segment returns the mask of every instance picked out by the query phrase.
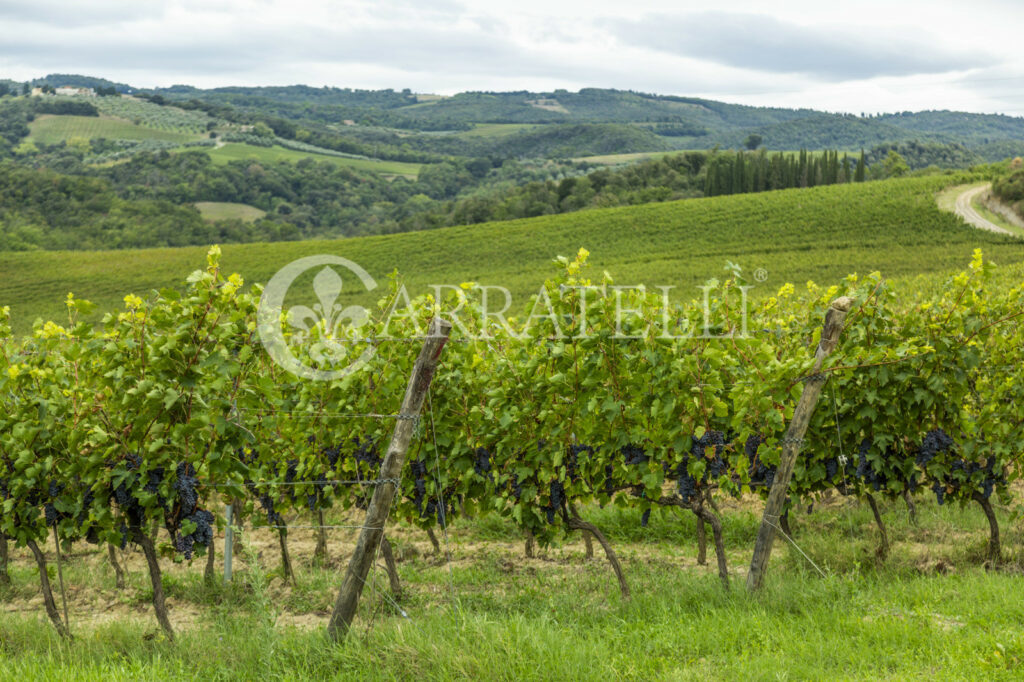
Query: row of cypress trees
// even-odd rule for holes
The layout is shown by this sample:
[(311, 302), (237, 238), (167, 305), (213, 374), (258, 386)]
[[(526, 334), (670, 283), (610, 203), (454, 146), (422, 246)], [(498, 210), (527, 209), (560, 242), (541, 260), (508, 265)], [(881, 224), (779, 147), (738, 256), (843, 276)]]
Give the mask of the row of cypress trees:
[(863, 150), (855, 163), (845, 152), (840, 159), (840, 152), (835, 150), (813, 153), (803, 150), (796, 154), (785, 152), (770, 153), (763, 149), (752, 152), (718, 152), (711, 155), (707, 163), (705, 186), (705, 196), (713, 196), (791, 188), (866, 181), (866, 167), (865, 154)]

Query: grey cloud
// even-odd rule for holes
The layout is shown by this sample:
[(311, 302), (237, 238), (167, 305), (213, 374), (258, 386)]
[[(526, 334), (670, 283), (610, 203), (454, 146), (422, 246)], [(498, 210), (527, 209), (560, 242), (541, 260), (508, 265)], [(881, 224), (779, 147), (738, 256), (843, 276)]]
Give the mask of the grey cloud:
[(15, 31), (0, 44), (0, 59), (33, 64), (42, 69), (69, 68), (94, 72), (108, 72), (113, 69), (148, 69), (155, 73), (201, 71), (205, 74), (257, 73), (261, 68), (292, 66), (300, 82), (304, 64), (337, 64), (340, 70), (348, 66), (377, 66), (414, 73), (477, 74), (542, 76), (593, 73), (593, 69), (563, 65), (555, 69), (550, 60), (498, 34), (425, 23), (419, 26), (348, 26), (340, 15), (336, 27), (272, 27), (244, 24), (225, 30), (149, 32), (119, 32), (115, 30), (57, 31), (49, 29)]
[(0, 23), (9, 24), (15, 22), (40, 25), (56, 28), (90, 27), (163, 17), (164, 10), (160, 3), (148, 2), (125, 2), (117, 0), (100, 0), (85, 2), (68, 2), (64, 0), (0, 0)]
[(684, 15), (651, 15), (637, 21), (606, 23), (606, 28), (621, 41), (639, 47), (646, 47), (680, 56), (706, 60), (729, 66), (768, 72), (805, 74), (821, 78), (847, 80), (948, 72), (990, 65), (996, 61), (994, 57), (979, 51), (963, 52), (946, 49), (917, 35), (920, 29), (858, 31), (851, 28), (834, 26), (808, 27), (786, 23), (765, 15), (715, 12)]

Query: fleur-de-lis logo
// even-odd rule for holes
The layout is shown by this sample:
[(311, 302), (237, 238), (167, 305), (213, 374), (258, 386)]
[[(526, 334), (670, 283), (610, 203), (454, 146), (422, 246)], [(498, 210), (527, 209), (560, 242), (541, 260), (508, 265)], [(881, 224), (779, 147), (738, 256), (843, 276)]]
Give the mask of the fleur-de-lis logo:
[[(369, 345), (359, 357), (337, 370), (348, 358), (351, 340), (346, 331), (362, 327), (369, 319), (369, 313), (364, 307), (357, 305), (344, 306), (339, 302), (344, 286), (343, 279), (331, 265), (342, 266), (358, 278), (368, 292), (376, 288), (376, 283), (365, 270), (353, 262), (337, 256), (322, 255), (303, 258), (288, 265), (277, 273), (266, 286), (259, 308), (259, 334), (267, 351), (278, 364), (300, 377), (324, 380), (338, 378), (354, 371), (373, 355), (374, 347)], [(285, 296), (296, 279), (304, 273), (321, 266), (313, 280), (313, 291), (318, 302), (312, 306), (296, 305), (285, 311), (283, 307)], [(296, 356), (295, 350), (308, 358), (315, 367), (311, 367)]]

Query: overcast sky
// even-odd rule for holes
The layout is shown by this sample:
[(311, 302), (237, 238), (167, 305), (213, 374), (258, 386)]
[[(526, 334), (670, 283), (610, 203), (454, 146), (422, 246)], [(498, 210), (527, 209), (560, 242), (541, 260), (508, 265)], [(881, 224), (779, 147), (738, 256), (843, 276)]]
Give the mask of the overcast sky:
[(1019, 0), (973, 0), (969, 3), (938, 3), (933, 0), (860, 0), (837, 3), (798, 0), (775, 3), (735, 1), (586, 0), (491, 2), (448, 0), (171, 0), (163, 3), (140, 0), (0, 0), (0, 76), (23, 80), (53, 72), (95, 75), (143, 87), (186, 83), (199, 86), (308, 84), (361, 88), (411, 88), (417, 92), (448, 94), (466, 90), (549, 90), (557, 88), (608, 87), (713, 98), (736, 102), (855, 112), (948, 109), (1024, 115), (1024, 3)]

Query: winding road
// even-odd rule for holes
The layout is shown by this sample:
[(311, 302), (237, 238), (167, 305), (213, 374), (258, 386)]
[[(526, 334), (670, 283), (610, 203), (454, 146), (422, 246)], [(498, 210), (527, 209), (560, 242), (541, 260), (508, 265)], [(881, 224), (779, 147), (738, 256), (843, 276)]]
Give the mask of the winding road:
[(979, 195), (991, 188), (990, 183), (967, 189), (956, 197), (954, 212), (970, 224), (978, 228), (1006, 235), (1016, 236), (1015, 234), (989, 221), (975, 209), (972, 202)]

